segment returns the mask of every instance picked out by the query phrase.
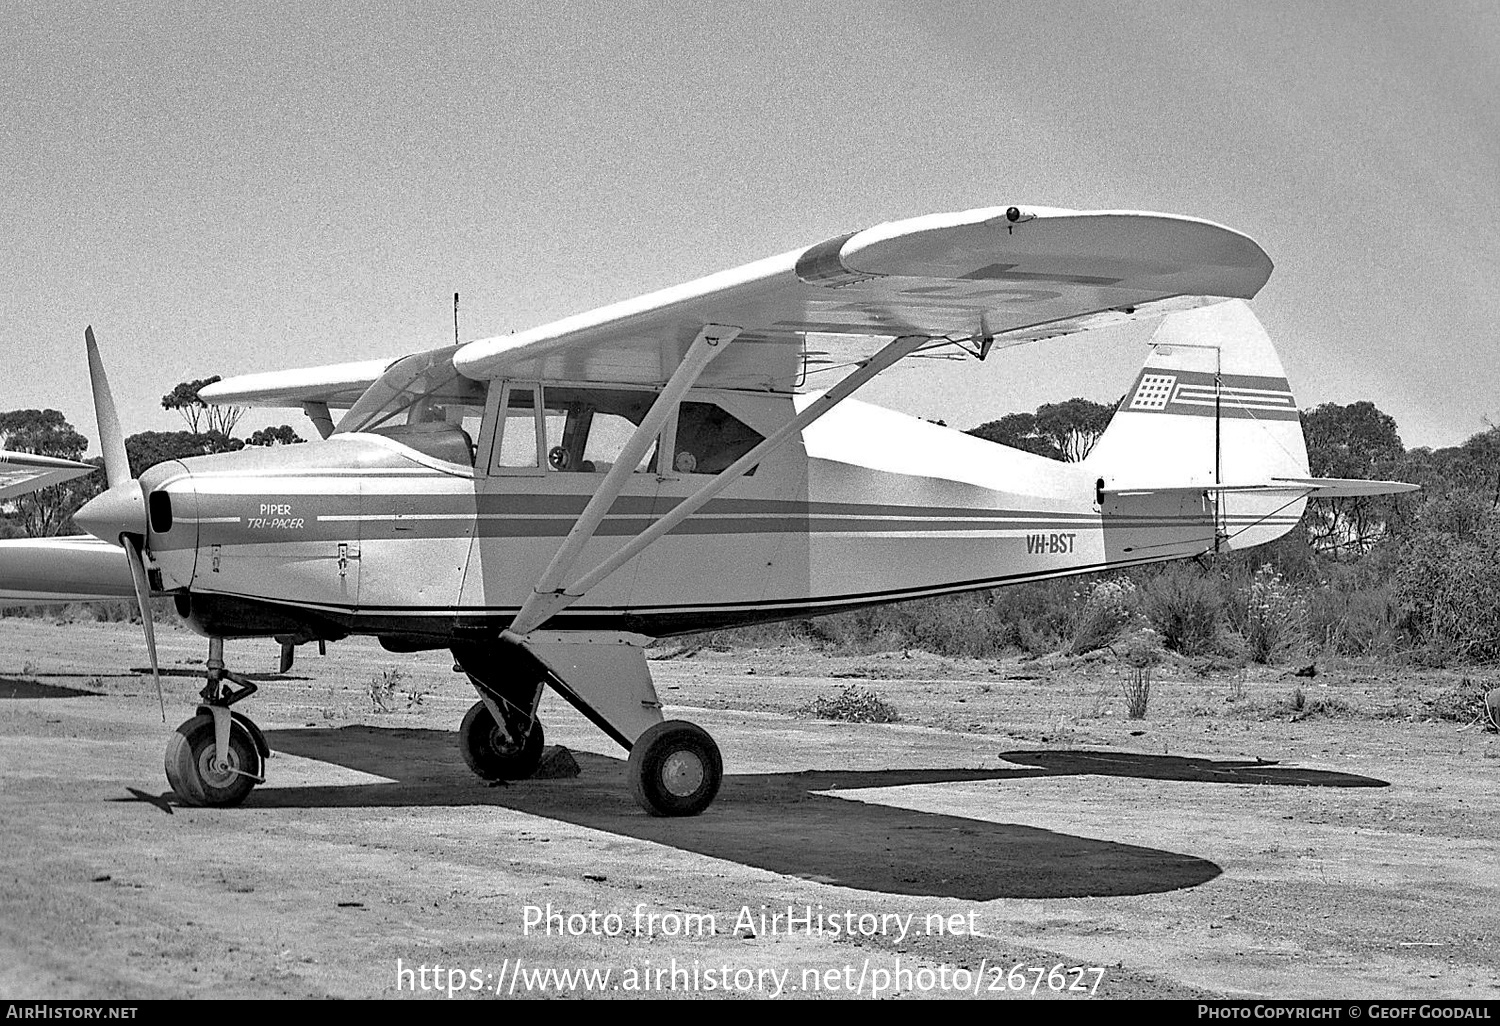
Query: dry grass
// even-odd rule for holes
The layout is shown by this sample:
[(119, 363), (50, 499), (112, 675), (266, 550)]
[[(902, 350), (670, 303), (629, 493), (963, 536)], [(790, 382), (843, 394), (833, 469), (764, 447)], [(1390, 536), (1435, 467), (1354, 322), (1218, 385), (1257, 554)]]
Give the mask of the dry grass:
[(855, 685), (847, 685), (832, 696), (818, 696), (802, 711), (816, 718), (861, 723), (887, 723), (899, 721), (900, 717), (896, 708), (871, 690)]

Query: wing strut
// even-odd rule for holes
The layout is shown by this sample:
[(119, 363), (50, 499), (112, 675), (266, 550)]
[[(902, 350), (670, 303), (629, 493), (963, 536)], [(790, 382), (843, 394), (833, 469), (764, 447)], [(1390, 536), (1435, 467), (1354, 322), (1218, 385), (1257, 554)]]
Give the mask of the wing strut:
[(302, 408), (305, 414), (310, 418), (321, 438), (326, 439), (333, 433), (334, 425), (328, 402), (316, 400), (302, 402)]
[(512, 625), (513, 634), (524, 634), (539, 626), (573, 598), (552, 609), (555, 599), (564, 592), (563, 579), (572, 569), (584, 547), (591, 539), (683, 395), (695, 384), (710, 361), (727, 347), (743, 329), (719, 325), (707, 325), (698, 334), (647, 413), (628, 440), (616, 460), (534, 587)]
[[(714, 477), (608, 558), (569, 585), (558, 586), (622, 487), (626, 476), (633, 470), (653, 435), (645, 435), (645, 442), (632, 457), (622, 454), (519, 613), (507, 633), (520, 636), (538, 628), (681, 523), (773, 452), (885, 369), (930, 341), (928, 335), (911, 335), (892, 340), (725, 470)], [(631, 439), (632, 445), (646, 430), (649, 422), (668, 397), (665, 390)], [(611, 476), (623, 467), (626, 472), (611, 490)], [(597, 512), (584, 535), (581, 531), (591, 512)], [(674, 382), (684, 369), (679, 367), (673, 378)], [(691, 349), (683, 367), (693, 358)]]

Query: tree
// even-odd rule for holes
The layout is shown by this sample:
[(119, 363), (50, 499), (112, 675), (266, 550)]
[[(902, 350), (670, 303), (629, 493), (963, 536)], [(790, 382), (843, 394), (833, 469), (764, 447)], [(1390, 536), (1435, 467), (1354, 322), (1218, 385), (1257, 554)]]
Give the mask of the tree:
[(1076, 397), (1061, 403), (1045, 404), (1032, 413), (1013, 413), (971, 429), (968, 433), (1004, 445), (1050, 458), (1070, 462), (1079, 462), (1086, 457), (1108, 426), (1115, 407)]
[(290, 425), (282, 425), (258, 430), (252, 434), (248, 440), (248, 444), (252, 446), (262, 446), (285, 445), (300, 443), (304, 441), (294, 430)]
[(1419, 449), (1407, 454), (1412, 465), (1407, 469), (1413, 476), (1406, 479), (1422, 484), (1424, 491), (1445, 494), (1457, 491), (1467, 492), (1483, 499), (1493, 508), (1500, 508), (1500, 428), (1490, 427), (1485, 431), (1474, 435), (1460, 445), (1437, 450)]
[[(71, 529), (71, 514), (103, 488), (102, 474), (79, 478), (12, 498), (9, 502), (11, 522), (28, 537), (47, 537)], [(0, 448), (79, 461), (88, 446), (88, 440), (74, 429), (59, 411), (28, 409), (0, 413)]]
[(74, 429), (59, 411), (50, 409), (46, 410), (27, 409), (0, 413), (0, 448), (40, 455), (78, 460), (87, 448), (88, 440)]
[(1035, 414), (1030, 413), (1013, 413), (970, 429), (967, 433), (992, 442), (1053, 459), (1062, 459), (1062, 453), (1053, 443), (1037, 431)]
[[(1346, 405), (1326, 403), (1301, 414), (1311, 473), (1318, 477), (1353, 478), (1385, 478), (1398, 475), (1406, 454), (1394, 419), (1365, 400)], [(1334, 555), (1364, 553), (1387, 536), (1387, 529), (1397, 508), (1391, 497), (1363, 497), (1347, 499), (1315, 500), (1309, 503), (1308, 527), (1309, 539), (1315, 549)]]
[(210, 404), (200, 398), (199, 393), (201, 389), (222, 379), (216, 375), (208, 378), (179, 383), (173, 390), (162, 397), (163, 409), (176, 410), (182, 416), (192, 434), (210, 434), (215, 432), (228, 436), (245, 412), (245, 408), (239, 406)]
[(125, 446), (132, 476), (138, 476), (151, 467), (165, 461), (239, 450), (246, 444), (219, 431), (210, 431), (201, 433), (149, 431), (126, 437)]
[(1070, 462), (1082, 462), (1108, 427), (1114, 412), (1114, 407), (1076, 397), (1061, 403), (1042, 405), (1036, 412), (1036, 423), (1038, 432), (1053, 443), (1061, 453), (1064, 460)]

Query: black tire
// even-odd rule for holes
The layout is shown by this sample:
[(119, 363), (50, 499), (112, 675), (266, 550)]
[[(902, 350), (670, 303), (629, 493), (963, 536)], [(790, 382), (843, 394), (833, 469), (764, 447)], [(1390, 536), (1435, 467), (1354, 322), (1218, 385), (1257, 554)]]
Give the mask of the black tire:
[(481, 779), (510, 781), (528, 779), (541, 763), (545, 741), (542, 723), (537, 719), (524, 740), (517, 744), (506, 729), (497, 724), (488, 707), (482, 701), (476, 703), (465, 716), (460, 729), (460, 746), (465, 763)]
[(673, 720), (660, 723), (648, 729), (631, 748), (628, 767), (632, 790), (637, 801), (650, 815), (666, 817), (690, 816), (699, 814), (711, 804), (718, 792), (722, 779), (722, 758), (717, 745), (706, 731), (690, 722)]
[(263, 768), (259, 751), (244, 727), (237, 723), (231, 723), (228, 759), (230, 766), (242, 772), (216, 773), (212, 765), (215, 743), (215, 730), (212, 715), (202, 714), (182, 723), (170, 738), (166, 749), (164, 768), (170, 786), (184, 804), (193, 806), (228, 807), (241, 804), (257, 783), (246, 772), (260, 778)]

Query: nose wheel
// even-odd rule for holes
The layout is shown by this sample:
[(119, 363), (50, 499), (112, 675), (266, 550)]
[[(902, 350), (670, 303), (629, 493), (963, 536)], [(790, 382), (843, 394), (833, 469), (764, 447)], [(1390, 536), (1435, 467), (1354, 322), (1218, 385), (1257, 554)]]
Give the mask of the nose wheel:
[(181, 724), (168, 741), (163, 765), (169, 785), (184, 804), (196, 806), (225, 807), (241, 804), (256, 784), (264, 781), (265, 761), (271, 753), (263, 736), (252, 720), (229, 707), (257, 691), (256, 684), (225, 669), (223, 661), (223, 639), (211, 637), (207, 670), (208, 681), (201, 693), (204, 703), (198, 706), (197, 715)]
[(651, 815), (665, 817), (693, 816), (701, 812), (715, 799), (722, 780), (722, 759), (717, 745), (705, 730), (687, 721), (673, 720), (655, 724), (639, 737), (631, 748), (628, 763), (628, 771), (635, 799)]
[(213, 714), (200, 714), (180, 725), (167, 744), (164, 767), (168, 782), (179, 798), (186, 804), (195, 806), (226, 807), (240, 804), (263, 777), (263, 764), (254, 739), (237, 718), (232, 724), (227, 750), (221, 758), (217, 750)]

